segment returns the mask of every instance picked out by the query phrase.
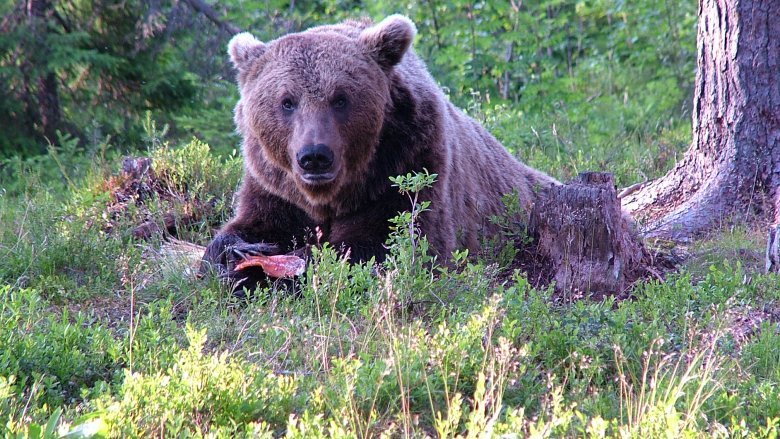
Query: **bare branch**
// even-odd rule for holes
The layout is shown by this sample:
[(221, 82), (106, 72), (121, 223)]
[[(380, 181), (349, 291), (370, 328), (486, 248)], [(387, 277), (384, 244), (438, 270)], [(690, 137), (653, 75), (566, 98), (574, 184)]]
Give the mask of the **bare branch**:
[(216, 11), (208, 4), (201, 0), (185, 0), (183, 1), (196, 11), (201, 13), (214, 23), (224, 30), (232, 35), (242, 32), (240, 28), (227, 21), (220, 19)]

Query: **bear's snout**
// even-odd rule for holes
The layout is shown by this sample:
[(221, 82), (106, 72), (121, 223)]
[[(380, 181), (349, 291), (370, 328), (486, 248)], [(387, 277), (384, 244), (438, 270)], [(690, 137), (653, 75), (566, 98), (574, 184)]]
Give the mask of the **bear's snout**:
[(332, 180), (335, 176), (331, 173), (334, 161), (334, 153), (326, 144), (316, 144), (304, 146), (296, 155), (296, 159), (299, 166), (303, 172), (304, 179), (310, 182), (326, 182)]

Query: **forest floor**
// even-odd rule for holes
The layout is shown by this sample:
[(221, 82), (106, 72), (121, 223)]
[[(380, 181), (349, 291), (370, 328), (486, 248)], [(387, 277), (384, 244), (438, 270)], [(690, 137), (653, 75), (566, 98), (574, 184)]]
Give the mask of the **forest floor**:
[(0, 195), (0, 430), (11, 437), (180, 437), (459, 437), (776, 437), (780, 423), (780, 276), (763, 274), (764, 230), (734, 225), (684, 249), (685, 258), (676, 271), (636, 284), (629, 300), (560, 302), (549, 288), (535, 289), (522, 272), (511, 268), (516, 248), (495, 243), (481, 256), (457, 254), (453, 266), (444, 268), (421, 253), (418, 238), (399, 233), (391, 236), (390, 257), (382, 264), (349, 265), (332, 248), (322, 247), (294, 288), (272, 287), (240, 300), (214, 278), (197, 279), (190, 258), (167, 251), (163, 230), (174, 230), (180, 239), (202, 245), (230, 214), (231, 199), (241, 173), (240, 157), (216, 157), (205, 144), (195, 141), (178, 148), (161, 147), (150, 152), (153, 174), (142, 171), (139, 178), (121, 177), (118, 161), (90, 158), (83, 178), (69, 178), (67, 156), (53, 163), (65, 176), (58, 190), (32, 173), (22, 173), (16, 188)]

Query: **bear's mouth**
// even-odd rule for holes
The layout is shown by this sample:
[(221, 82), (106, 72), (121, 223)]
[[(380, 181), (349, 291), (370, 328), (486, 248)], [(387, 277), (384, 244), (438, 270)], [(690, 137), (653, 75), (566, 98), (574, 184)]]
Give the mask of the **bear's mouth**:
[(310, 173), (302, 174), (301, 178), (306, 184), (313, 185), (322, 185), (330, 183), (335, 180), (336, 174), (332, 172), (328, 173)]

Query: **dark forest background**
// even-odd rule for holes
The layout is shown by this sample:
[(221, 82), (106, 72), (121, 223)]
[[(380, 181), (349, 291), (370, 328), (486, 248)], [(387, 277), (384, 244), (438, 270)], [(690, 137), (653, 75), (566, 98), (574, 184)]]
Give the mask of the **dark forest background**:
[(504, 143), (530, 163), (564, 179), (583, 169), (610, 169), (621, 184), (644, 180), (668, 169), (690, 140), (690, 105), (695, 64), (696, 4), (691, 0), (639, 1), (446, 1), (225, 1), (210, 5), (197, 0), (59, 1), (4, 1), (0, 8), (0, 164), (8, 188), (23, 164), (57, 149), (69, 156), (88, 156), (113, 151), (127, 153), (148, 148), (150, 123), (168, 127), (167, 138), (189, 140), (193, 135), (226, 155), (240, 144), (233, 130), (232, 109), (238, 96), (224, 48), (234, 32), (247, 29), (263, 40), (343, 18), (369, 16), (378, 20), (391, 13), (406, 13), (417, 25), (420, 33), (414, 46), (455, 103), (483, 121)]

